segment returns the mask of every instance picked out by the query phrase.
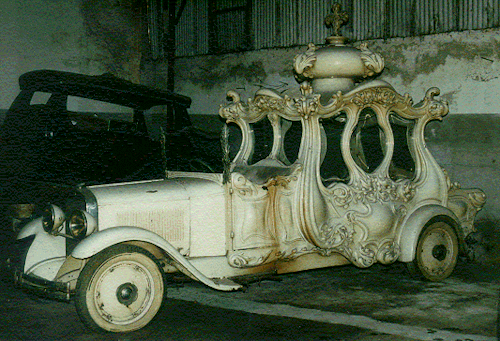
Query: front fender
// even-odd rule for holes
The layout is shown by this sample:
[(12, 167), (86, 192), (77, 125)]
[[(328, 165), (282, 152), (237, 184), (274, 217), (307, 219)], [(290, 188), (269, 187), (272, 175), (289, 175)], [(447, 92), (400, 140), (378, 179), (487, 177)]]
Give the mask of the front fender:
[(398, 261), (405, 262), (410, 262), (414, 260), (416, 248), (421, 231), (430, 220), (436, 217), (441, 217), (450, 222), (457, 233), (459, 240), (464, 239), (458, 228), (459, 226), (457, 217), (451, 210), (443, 206), (431, 204), (433, 205), (430, 205), (421, 206), (413, 212), (403, 224), (399, 239), (399, 244), (401, 248), (401, 254)]
[(225, 291), (232, 291), (241, 289), (241, 285), (235, 283), (228, 280), (224, 281), (211, 279), (207, 277), (196, 268), (173, 246), (160, 236), (150, 231), (136, 227), (125, 226), (106, 229), (95, 233), (86, 238), (76, 246), (71, 255), (73, 257), (77, 259), (86, 259), (91, 257), (109, 247), (121, 243), (133, 241), (138, 241), (148, 243), (156, 246), (162, 250), (172, 258), (177, 264), (179, 271), (192, 276), (206, 285), (215, 289)]
[(43, 231), (42, 218), (40, 217), (30, 221), (23, 226), (19, 232), (16, 238), (19, 239), (23, 239), (28, 237), (31, 235), (35, 235)]

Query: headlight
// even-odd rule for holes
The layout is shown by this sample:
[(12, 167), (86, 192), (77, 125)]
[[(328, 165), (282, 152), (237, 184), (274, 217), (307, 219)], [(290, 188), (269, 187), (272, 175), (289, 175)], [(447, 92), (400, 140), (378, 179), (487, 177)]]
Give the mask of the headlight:
[(76, 238), (82, 238), (89, 235), (95, 231), (97, 224), (95, 218), (87, 212), (80, 210), (75, 210), (72, 214), (68, 222), (68, 233), (72, 236)]
[(48, 233), (53, 235), (58, 234), (62, 225), (65, 220), (65, 214), (60, 208), (55, 205), (50, 204), (42, 211), (42, 221), (43, 229)]

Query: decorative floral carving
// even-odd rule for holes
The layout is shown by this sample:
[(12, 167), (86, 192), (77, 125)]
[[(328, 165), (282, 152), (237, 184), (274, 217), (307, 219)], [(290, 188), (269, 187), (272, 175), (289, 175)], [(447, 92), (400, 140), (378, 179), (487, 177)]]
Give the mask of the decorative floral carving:
[(398, 100), (396, 93), (392, 89), (388, 88), (371, 88), (359, 92), (352, 98), (352, 102), (358, 106), (362, 106), (375, 103), (383, 105), (391, 105), (395, 104)]
[(317, 113), (320, 105), (319, 101), (320, 97), (320, 95), (314, 95), (311, 97), (302, 97), (298, 99), (296, 99), (294, 103), (295, 107), (300, 115), (306, 120)]
[(303, 96), (308, 96), (312, 95), (314, 90), (313, 89), (309, 81), (303, 81), (300, 85), (300, 90)]
[(332, 203), (336, 206), (347, 208), (349, 207), (351, 203), (361, 203), (365, 204), (370, 203), (381, 202), (398, 201), (407, 202), (411, 200), (415, 194), (415, 189), (414, 184), (409, 181), (399, 182), (393, 182), (391, 179), (385, 178), (368, 177), (356, 184), (348, 185), (341, 183), (339, 183), (331, 189), (331, 197)]
[(384, 68), (384, 58), (380, 55), (369, 50), (366, 43), (362, 43), (359, 47), (361, 51), (360, 57), (363, 62), (365, 66), (365, 77), (372, 76), (376, 74), (381, 73)]
[(283, 99), (284, 98), (279, 98), (267, 96), (259, 95), (260, 96), (256, 96), (254, 102), (253, 100), (253, 105), (261, 111), (263, 112), (266, 111), (275, 111), (282, 112), (286, 106), (286, 102), (287, 98)]

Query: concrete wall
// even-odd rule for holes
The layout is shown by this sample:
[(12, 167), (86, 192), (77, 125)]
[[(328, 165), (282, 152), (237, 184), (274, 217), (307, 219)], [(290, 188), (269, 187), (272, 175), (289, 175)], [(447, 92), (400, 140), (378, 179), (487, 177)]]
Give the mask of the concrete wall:
[(0, 110), (8, 108), (18, 91), (17, 78), (24, 72), (39, 69), (52, 69), (90, 74), (100, 74), (104, 72), (110, 72), (136, 82), (140, 80), (141, 47), (144, 39), (141, 26), (142, 22), (135, 9), (126, 4), (134, 1), (90, 0), (1, 0), (0, 8)]

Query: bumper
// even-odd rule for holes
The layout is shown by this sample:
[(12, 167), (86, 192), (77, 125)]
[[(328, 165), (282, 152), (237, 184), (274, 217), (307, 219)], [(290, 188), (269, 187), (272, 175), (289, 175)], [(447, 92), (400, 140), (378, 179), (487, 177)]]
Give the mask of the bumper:
[(37, 295), (55, 299), (65, 301), (69, 301), (71, 297), (71, 293), (69, 283), (65, 283), (50, 281), (34, 276), (25, 274), (19, 271), (14, 271), (14, 280), (16, 284), (20, 286)]
[(39, 296), (65, 301), (69, 301), (71, 297), (71, 293), (69, 283), (56, 282), (44, 279), (34, 275), (28, 275), (23, 272), (25, 265), (26, 257), (31, 246), (35, 238), (35, 234), (28, 237), (16, 240), (10, 252), (10, 256), (6, 264), (11, 277), (13, 275), (15, 284), (28, 291)]

